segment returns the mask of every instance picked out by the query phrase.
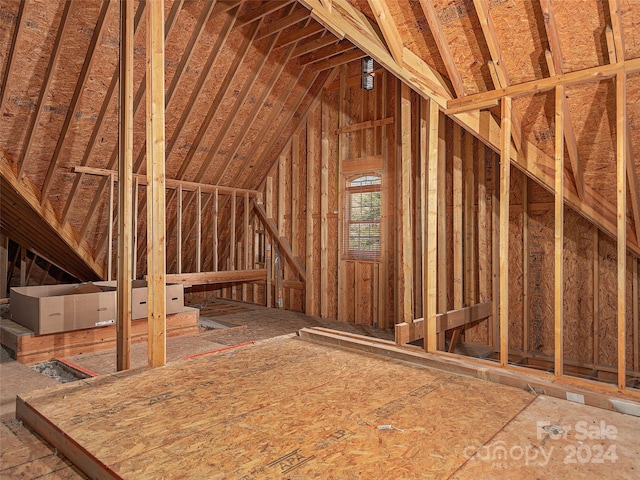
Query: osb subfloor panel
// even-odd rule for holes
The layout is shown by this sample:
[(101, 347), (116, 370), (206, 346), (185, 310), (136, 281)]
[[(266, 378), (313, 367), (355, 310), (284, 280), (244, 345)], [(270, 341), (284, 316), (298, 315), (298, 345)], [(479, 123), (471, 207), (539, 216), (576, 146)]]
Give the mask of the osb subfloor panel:
[[(168, 338), (166, 353), (168, 362), (179, 360), (187, 356), (219, 349), (230, 346), (263, 340), (296, 332), (305, 327), (323, 327), (390, 340), (394, 340), (393, 330), (379, 330), (368, 326), (345, 323), (332, 320), (309, 316), (296, 312), (225, 300), (210, 300), (203, 303), (190, 303), (189, 306), (200, 309), (200, 320), (210, 319), (230, 327), (226, 329), (214, 330), (201, 329), (199, 334)], [(68, 357), (67, 360), (97, 374), (111, 373), (116, 371), (116, 357), (113, 350), (107, 350), (102, 352), (88, 353)], [(147, 343), (132, 344), (131, 355), (131, 368), (141, 368), (147, 365)]]
[[(280, 338), (221, 354), (179, 362), (163, 368), (132, 373), (125, 376), (109, 375), (50, 390), (21, 395), (25, 402), (122, 478), (315, 478), (368, 479), (391, 475), (395, 478), (447, 478), (466, 462), (465, 447), (485, 444), (536, 398), (527, 392), (388, 359), (345, 351), (292, 338)], [(378, 429), (379, 425), (392, 425), (400, 430)]]

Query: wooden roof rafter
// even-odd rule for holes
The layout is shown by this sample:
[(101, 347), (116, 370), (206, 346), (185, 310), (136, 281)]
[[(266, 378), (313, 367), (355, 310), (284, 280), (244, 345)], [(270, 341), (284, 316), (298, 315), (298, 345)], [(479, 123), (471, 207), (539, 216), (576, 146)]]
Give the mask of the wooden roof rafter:
[(238, 28), (262, 19), (268, 15), (276, 11), (287, 7), (298, 0), (280, 0), (278, 1), (263, 2), (262, 6), (246, 14), (238, 19), (237, 26)]
[[(234, 58), (216, 95), (212, 101), (205, 117), (202, 122), (194, 140), (176, 175), (177, 180), (185, 180), (187, 169), (191, 162), (196, 151), (226, 94), (237, 74), (240, 66), (245, 58), (262, 22), (262, 17), (260, 17), (248, 34), (244, 36), (241, 46), (236, 51)], [(207, 64), (199, 79), (199, 84), (192, 92), (189, 102), (190, 107), (196, 101), (200, 91), (209, 75), (213, 70), (213, 66), (222, 50), (222, 45), (226, 40), (236, 22), (236, 16), (238, 11), (237, 9), (235, 15), (229, 16), (224, 28), (225, 34), (219, 36), (217, 41), (210, 53)], [(166, 147), (166, 156), (169, 156), (179, 137), (187, 118), (191, 112), (191, 108), (185, 108), (176, 128)], [(176, 228), (174, 219), (167, 226), (168, 234)], [(172, 191), (167, 200), (168, 205), (174, 200), (176, 192)], [(190, 203), (194, 196), (190, 196), (187, 200)], [(144, 237), (140, 245), (144, 246)]]
[(278, 20), (262, 26), (256, 36), (256, 41), (277, 32), (292, 26), (305, 20), (310, 16), (309, 11), (302, 7), (297, 10), (297, 11)]
[[(263, 106), (266, 99), (281, 76), (285, 66), (289, 60), (296, 44), (289, 46), (288, 50), (280, 61), (278, 67), (272, 72), (271, 76), (263, 90), (260, 96), (256, 101), (252, 109), (240, 130), (240, 134), (235, 136), (234, 141), (230, 149), (227, 160), (220, 170), (216, 174), (214, 178), (214, 183), (219, 183), (226, 173), (241, 145), (256, 119), (260, 110)], [(209, 153), (212, 160), (219, 151), (219, 145), (215, 152), (212, 156), (213, 148)]]
[(342, 40), (337, 43), (312, 52), (303, 56), (299, 57), (299, 63), (302, 65), (307, 65), (323, 61), (334, 56), (353, 50), (357, 48), (347, 40)]
[(404, 46), (403, 41), (396, 24), (387, 4), (385, 0), (368, 0), (368, 3), (375, 16), (391, 55), (399, 66), (403, 66), (403, 58)]
[(193, 89), (185, 107), (177, 123), (171, 136), (168, 140), (166, 146), (167, 158), (175, 145), (189, 116), (193, 112), (193, 107), (213, 71), (213, 67), (219, 58), (222, 52), (222, 47), (227, 40), (232, 30), (239, 11), (237, 8), (233, 14), (228, 16), (225, 24), (210, 52), (205, 65)]
[[(93, 252), (76, 240), (76, 235), (70, 225), (61, 223), (48, 201), (42, 206), (36, 194), (38, 190), (27, 175), (19, 181), (0, 150), (0, 184), (0, 189), (3, 193), (0, 198), (4, 203), (8, 197), (12, 204), (12, 208), (3, 208), (3, 213), (0, 219), (0, 224), (8, 223), (14, 229), (11, 233), (17, 241), (24, 240), (23, 244), (34, 250), (40, 250), (52, 259), (56, 256), (52, 248), (65, 258), (69, 272), (78, 277), (99, 278), (104, 272), (104, 268), (94, 260)], [(32, 212), (27, 212), (23, 209), (14, 207), (21, 202)], [(20, 200), (10, 200), (13, 195), (11, 191), (15, 191)], [(55, 240), (47, 238), (55, 234)]]
[(455, 91), (457, 97), (465, 96), (465, 90), (462, 78), (453, 58), (449, 45), (444, 36), (441, 23), (436, 13), (432, 0), (420, 0), (422, 10), (425, 15), (437, 47)]
[(77, 113), (79, 104), (79, 100), (85, 88), (95, 57), (94, 53), (106, 25), (106, 18), (111, 2), (106, 2), (102, 4), (88, 49), (74, 91), (54, 152), (47, 171), (41, 192), (41, 204), (44, 204), (48, 196), (49, 190), (57, 169), (60, 156), (67, 139), (70, 138), (67, 134), (70, 123)]
[(215, 6), (219, 4), (212, 2), (203, 9), (196, 25), (190, 37), (187, 45), (174, 74), (170, 84), (166, 92), (165, 104), (165, 108), (168, 108), (170, 102), (173, 97), (173, 94), (182, 77), (183, 72), (190, 61), (194, 51), (194, 47), (200, 39), (210, 18), (213, 16)]
[(12, 37), (11, 44), (8, 55), (8, 59), (0, 88), (0, 118), (4, 117), (5, 104), (8, 81), (10, 73), (12, 69), (15, 58), (15, 48), (21, 37), (23, 31), (22, 27), (24, 23), (23, 19), (26, 2), (19, 2), (19, 9), (16, 18), (16, 26)]
[(446, 82), (440, 74), (410, 50), (405, 47), (403, 51), (403, 66), (398, 65), (387, 49), (383, 40), (372, 26), (364, 14), (351, 5), (347, 0), (333, 0), (331, 13), (319, 0), (298, 0), (304, 5), (310, 9), (313, 17), (341, 39), (345, 37), (358, 47), (371, 56), (379, 63), (399, 77), (406, 80), (413, 88), (430, 96), (443, 106), (452, 95)]
[(35, 134), (38, 125), (42, 114), (45, 100), (48, 94), (56, 64), (60, 54), (63, 41), (67, 32), (67, 27), (71, 16), (72, 6), (76, 3), (71, 1), (65, 1), (61, 21), (55, 39), (53, 43), (52, 52), (49, 58), (49, 62), (45, 73), (43, 82), (35, 108), (36, 113), (32, 118), (27, 129), (26, 139), (23, 145), (20, 158), (18, 160), (18, 179), (22, 178)]
[[(231, 111), (227, 116), (223, 125), (219, 130), (213, 145), (211, 146), (198, 171), (195, 177), (195, 181), (200, 182), (208, 171), (228, 131), (235, 119), (236, 114), (242, 106), (253, 87), (261, 72), (265, 66), (270, 55), (277, 45), (277, 41), (280, 35), (280, 31), (276, 31), (272, 36), (271, 40), (265, 50), (261, 52), (261, 59), (258, 65), (253, 68), (250, 77), (244, 84), (242, 89), (237, 95), (233, 105)], [(178, 226), (173, 221), (167, 230), (167, 235), (172, 235), (173, 230)], [(261, 17), (253, 32), (252, 41), (257, 34), (262, 18)], [(195, 195), (191, 194), (186, 201), (186, 208), (190, 205)], [(238, 69), (240, 64), (238, 64), (233, 73), (234, 77)], [(292, 13), (294, 6), (292, 6), (287, 13)], [(216, 178), (213, 183), (218, 183), (218, 178)], [(188, 171), (185, 168), (183, 175)], [(285, 61), (281, 66), (284, 67)], [(255, 105), (259, 105), (258, 101)], [(185, 164), (183, 161), (183, 168)]]
[(332, 69), (338, 66), (343, 65), (367, 56), (367, 54), (359, 49), (356, 48), (325, 59), (321, 62), (315, 63), (314, 66), (318, 71), (322, 71)]
[[(235, 184), (238, 183), (240, 177), (249, 167), (249, 163), (255, 158), (258, 149), (260, 145), (259, 142), (253, 142), (251, 149), (245, 156), (246, 158), (243, 167), (239, 169), (234, 179), (231, 183)], [(273, 108), (264, 123), (263, 126), (257, 135), (257, 138), (266, 138), (270, 129), (274, 124), (278, 116), (281, 112), (281, 109), (277, 108)], [(293, 76), (284, 91), (292, 91), (295, 86), (303, 75), (306, 70), (303, 68), (298, 71), (297, 76)], [(310, 84), (306, 87), (310, 89)]]
[[(80, 238), (79, 243), (85, 242), (88, 231), (88, 228), (98, 206), (101, 202), (105, 189), (109, 183), (109, 179), (103, 178), (98, 186), (95, 194), (79, 233)], [(185, 0), (176, 0), (172, 6), (170, 12), (165, 21), (164, 30), (164, 35), (165, 41), (176, 25), (178, 16)], [(145, 73), (138, 87), (134, 100), (134, 118), (142, 102), (146, 89), (146, 73)], [(113, 169), (117, 161), (119, 149), (117, 141), (113, 147), (112, 153), (107, 165), (107, 169)], [(146, 3), (140, 5), (134, 21), (134, 34), (136, 33), (138, 24), (135, 21), (139, 21), (138, 13), (144, 14)], [(114, 73), (115, 78), (119, 75), (119, 70), (116, 65)], [(138, 170), (134, 165), (134, 172)], [(84, 175), (81, 172), (80, 176)]]
[[(176, 175), (178, 179), (185, 179), (186, 173), (198, 148), (217, 112), (219, 107), (226, 95), (227, 91), (232, 84), (239, 70), (240, 66), (244, 61), (254, 40), (261, 22), (257, 22), (251, 29), (249, 33), (244, 36), (241, 46), (237, 49), (232, 63), (219, 89), (211, 103), (206, 115), (203, 120), (197, 133), (186, 156), (182, 162), (181, 166)], [(167, 154), (171, 153), (167, 150)]]
[[(309, 81), (305, 83), (304, 93), (300, 97), (297, 102), (295, 107), (291, 109), (283, 121), (277, 126), (277, 131), (281, 132), (285, 131), (285, 127), (291, 123), (296, 113), (300, 119), (304, 119), (308, 113), (319, 100), (319, 93), (330, 84), (338, 73), (338, 68), (331, 71), (323, 71), (317, 70), (309, 77)], [(256, 164), (267, 166), (266, 171), (269, 171), (277, 159), (283, 148), (282, 146), (275, 154), (273, 151), (276, 147), (279, 139), (276, 135), (272, 135), (271, 140), (258, 157)], [(296, 133), (296, 129), (291, 129), (291, 134), (286, 137), (282, 143), (283, 146), (288, 144), (291, 140), (292, 136)], [(310, 93), (315, 98), (303, 109), (304, 101)], [(255, 185), (251, 181), (251, 177), (248, 177), (243, 184), (247, 188), (252, 188), (248, 185)], [(255, 171), (253, 179), (261, 177)], [(318, 77), (321, 79), (319, 85), (316, 85)], [(240, 175), (235, 178), (240, 182)], [(314, 84), (317, 90), (314, 93)], [(322, 75), (326, 76), (322, 80)]]
[(541, 79), (537, 79), (512, 85), (506, 87), (470, 95), (462, 98), (450, 99), (447, 103), (448, 108), (462, 107), (495, 100), (499, 100), (503, 97), (508, 96), (515, 98), (528, 95), (532, 95), (554, 89), (556, 85), (570, 86), (600, 81), (615, 77), (619, 71), (629, 75), (640, 71), (640, 57), (612, 64), (601, 65)]
[[(619, 120), (618, 126), (624, 124), (626, 142), (625, 155), (627, 181), (632, 210), (634, 220), (636, 240), (640, 243), (640, 194), (638, 184), (637, 173), (632, 146), (628, 119), (626, 113), (628, 109), (624, 108), (624, 118)], [(614, 55), (610, 55), (610, 61), (613, 63), (623, 62), (625, 59), (625, 46), (624, 33), (622, 28), (621, 13), (619, 0), (608, 0), (611, 22), (611, 27)], [(616, 89), (620, 85), (626, 86), (626, 82), (616, 82)], [(623, 96), (626, 102), (626, 91)], [(617, 111), (617, 116), (621, 114)]]
[[(495, 87), (500, 88), (508, 86), (510, 83), (508, 73), (505, 67), (502, 52), (498, 41), (494, 24), (489, 9), (488, 0), (473, 0), (477, 15), (478, 15), (485, 39), (491, 55), (491, 60), (489, 67)], [(511, 136), (518, 152), (522, 154), (522, 129), (521, 125), (522, 121), (521, 116), (517, 109), (513, 106), (511, 110), (510, 120), (512, 125), (511, 132)]]
[[(565, 145), (568, 152), (573, 174), (573, 179), (579, 199), (584, 199), (584, 176), (578, 154), (577, 141), (568, 107), (568, 103), (563, 89), (563, 96), (561, 104)], [(563, 60), (551, 0), (540, 0), (541, 7), (544, 17), (545, 27), (550, 48), (545, 53), (550, 76), (564, 73)]]
[(318, 38), (301, 44), (297, 44), (296, 47), (292, 53), (291, 58), (296, 58), (313, 52), (319, 50), (328, 46), (333, 45), (341, 40), (337, 38), (325, 29), (324, 29)]
[[(235, 120), (236, 115), (244, 104), (246, 99), (260, 75), (275, 47), (279, 33), (274, 34), (269, 44), (261, 53), (262, 57), (258, 65), (254, 68), (248, 81), (244, 84), (242, 89), (237, 96), (233, 106), (218, 134), (214, 143), (209, 150), (201, 166), (196, 175), (196, 181), (201, 181), (204, 177), (206, 173), (212, 166), (213, 160), (218, 153), (224, 139)], [(272, 88), (275, 83), (276, 78), (282, 70), (291, 53), (291, 46), (281, 61), (280, 68), (273, 74), (268, 82), (268, 89)], [(253, 108), (254, 118), (262, 102), (256, 102), (257, 108)], [(218, 183), (223, 174), (216, 174), (213, 183)], [(222, 169), (221, 173), (225, 171), (228, 163)]]
[[(313, 36), (317, 34), (325, 31), (325, 27), (320, 24), (314, 21), (313, 23), (306, 25), (302, 28), (297, 29), (290, 32), (280, 37), (277, 43), (276, 48), (280, 48), (300, 41)], [(281, 31), (277, 31), (273, 33), (278, 33)]]

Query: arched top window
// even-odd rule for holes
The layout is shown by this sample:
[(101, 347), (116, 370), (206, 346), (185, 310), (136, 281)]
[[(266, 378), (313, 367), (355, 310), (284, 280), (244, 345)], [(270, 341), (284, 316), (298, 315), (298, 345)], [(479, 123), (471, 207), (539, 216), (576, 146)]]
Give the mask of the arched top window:
[(362, 175), (347, 181), (345, 196), (346, 201), (344, 219), (343, 242), (343, 257), (350, 259), (379, 260), (381, 249), (381, 237), (380, 233), (381, 217), (381, 177), (374, 175)]

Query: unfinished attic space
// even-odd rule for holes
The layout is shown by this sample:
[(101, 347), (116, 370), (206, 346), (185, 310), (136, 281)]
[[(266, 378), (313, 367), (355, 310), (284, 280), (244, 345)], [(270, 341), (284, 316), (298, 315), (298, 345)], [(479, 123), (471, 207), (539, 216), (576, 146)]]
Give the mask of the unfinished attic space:
[(439, 479), (529, 478), (640, 479), (640, 120), (640, 0), (0, 0), (0, 441), (0, 478)]

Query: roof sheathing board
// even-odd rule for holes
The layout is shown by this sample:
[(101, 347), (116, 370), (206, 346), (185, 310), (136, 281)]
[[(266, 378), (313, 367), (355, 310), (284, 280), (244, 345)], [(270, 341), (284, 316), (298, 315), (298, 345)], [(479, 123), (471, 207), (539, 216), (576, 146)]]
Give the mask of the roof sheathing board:
[(490, 12), (496, 31), (496, 36), (503, 55), (504, 67), (510, 84), (516, 84), (548, 76), (544, 51), (547, 43), (542, 14), (539, 2), (532, 2), (528, 0), (493, 0), (491, 4)]
[[(7, 82), (6, 100), (3, 106), (4, 116), (0, 120), (0, 141), (7, 159), (15, 166), (21, 157), (23, 145), (26, 139), (28, 126), (36, 114), (36, 106), (47, 68), (48, 62), (53, 46), (63, 9), (63, 3), (38, 1), (26, 4), (23, 16), (23, 24), (21, 30), (21, 38), (14, 52), (13, 67)], [(0, 22), (16, 22), (11, 16), (0, 16)]]
[[(182, 117), (191, 97), (193, 88), (202, 76), (209, 74), (203, 69), (222, 30), (227, 21), (227, 13), (209, 19), (206, 28), (206, 33), (195, 46), (194, 52), (189, 63), (186, 67), (181, 80), (177, 85), (165, 114), (167, 143), (175, 135), (178, 122)], [(194, 103), (186, 113), (191, 117), (203, 120), (208, 108), (208, 104), (215, 95), (215, 91), (211, 89), (211, 84), (217, 81), (221, 81), (224, 76), (221, 66), (225, 55), (221, 55), (211, 68), (211, 72), (203, 87), (203, 93)], [(176, 152), (184, 146), (180, 144), (182, 134), (176, 141), (174, 148), (170, 151), (167, 146), (167, 153), (166, 173), (169, 178), (175, 178), (184, 158)], [(232, 56), (230, 51), (227, 57)]]
[(640, 57), (640, 9), (637, 0), (618, 0), (621, 12), (621, 20), (625, 41), (625, 58), (629, 59)]
[(564, 0), (560, 2), (553, 2), (554, 16), (558, 32), (560, 47), (562, 51), (564, 73), (609, 63), (606, 43), (605, 28), (609, 21), (609, 15), (607, 2), (596, 0)]
[[(15, 34), (17, 25), (17, 19), (21, 0), (2, 0), (0, 3), (0, 78), (4, 78), (4, 76), (8, 67), (11, 44)], [(4, 84), (0, 89), (4, 89)]]
[(442, 76), (447, 76), (447, 72), (430, 29), (419, 0), (385, 0), (390, 10), (399, 32), (403, 40), (404, 46), (410, 50), (439, 72)]
[[(94, 54), (95, 58), (88, 73), (84, 89), (79, 96), (75, 115), (71, 118), (66, 135), (66, 139), (58, 158), (58, 167), (52, 180), (50, 193), (55, 210), (60, 211), (66, 203), (70, 192), (70, 187), (77, 174), (73, 173), (73, 167), (79, 164), (84, 155), (94, 128), (96, 127), (100, 110), (105, 100), (107, 85), (111, 80), (118, 63), (118, 15), (114, 14), (117, 10), (114, 5), (107, 14), (106, 23), (102, 37), (98, 41)], [(112, 106), (114, 113), (116, 108), (115, 101)]]
[(584, 169), (584, 175), (585, 185), (590, 186), (615, 206), (616, 202), (616, 159), (615, 146), (616, 104), (615, 83), (611, 79), (595, 83), (590, 83), (566, 88), (567, 102), (576, 137), (579, 157)]
[(636, 174), (640, 174), (640, 73), (628, 76), (627, 81), (627, 112), (629, 135), (636, 168)]
[[(227, 131), (222, 129), (230, 115), (234, 115), (236, 107), (241, 106), (237, 104), (238, 96), (245, 86), (251, 81), (252, 75), (256, 72), (263, 57), (263, 53), (252, 44), (249, 49), (235, 76), (234, 80), (222, 101), (218, 110), (196, 150), (188, 169), (185, 172), (185, 179), (192, 181), (200, 181), (204, 178), (198, 178), (198, 174), (201, 167), (206, 160), (213, 145), (222, 138), (227, 135)], [(260, 74), (263, 74), (264, 70), (260, 70)]]
[(455, 66), (461, 76), (466, 94), (472, 94), (494, 89), (487, 63), (490, 58), (490, 54), (472, 0), (435, 0), (433, 2), (443, 35), (450, 48)]

